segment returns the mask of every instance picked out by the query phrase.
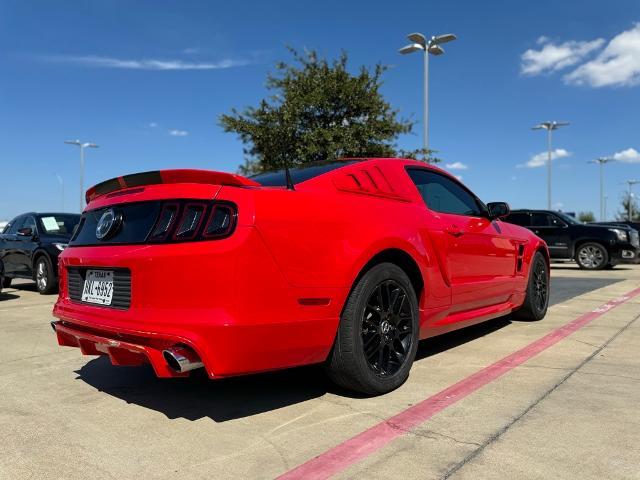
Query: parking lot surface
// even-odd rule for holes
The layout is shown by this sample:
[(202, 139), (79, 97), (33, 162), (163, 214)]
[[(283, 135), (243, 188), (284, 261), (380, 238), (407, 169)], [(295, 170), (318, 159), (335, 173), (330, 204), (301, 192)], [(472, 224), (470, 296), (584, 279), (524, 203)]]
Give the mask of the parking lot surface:
[(158, 380), (148, 367), (114, 367), (104, 358), (82, 356), (78, 349), (58, 346), (49, 324), (55, 296), (38, 296), (32, 283), (20, 282), (0, 295), (0, 478), (95, 478), (277, 478), (324, 478), (481, 479), (488, 478), (639, 479), (640, 469), (640, 266), (622, 265), (611, 271), (585, 272), (570, 264), (557, 264), (552, 269), (552, 305), (546, 318), (539, 322), (518, 322), (507, 317), (422, 342), (408, 383), (392, 393), (374, 398), (360, 398), (328, 384), (318, 366), (217, 381), (197, 375), (187, 379)]

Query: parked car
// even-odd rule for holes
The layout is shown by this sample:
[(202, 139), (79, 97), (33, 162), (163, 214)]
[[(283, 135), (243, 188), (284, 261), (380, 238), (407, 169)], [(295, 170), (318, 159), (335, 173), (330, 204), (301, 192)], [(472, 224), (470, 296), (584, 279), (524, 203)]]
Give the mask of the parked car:
[(4, 279), (5, 281), (4, 274), (4, 266), (2, 262), (0, 260), (0, 293), (1, 295), (4, 284)]
[(574, 259), (581, 269), (598, 270), (606, 268), (611, 268), (623, 260), (632, 260), (638, 257), (640, 243), (636, 231), (625, 226), (617, 225), (613, 226), (607, 225), (584, 224), (579, 222), (574, 218), (561, 212), (545, 210), (534, 210), (524, 209), (512, 211), (504, 221), (528, 228), (546, 242), (552, 259)]
[(48, 294), (56, 291), (58, 283), (58, 276), (57, 267), (59, 254), (65, 249), (80, 218), (80, 215), (64, 213), (39, 213), (31, 212), (16, 217), (5, 226), (0, 235), (0, 262), (4, 269), (3, 286), (7, 289), (14, 278), (35, 279), (38, 292), (42, 294)]
[(526, 229), (498, 220), (510, 212), (507, 203), (483, 203), (455, 178), (441, 170), (416, 161), (395, 159), (341, 161), (261, 174), (250, 178), (220, 172), (176, 170), (135, 174), (102, 183), (86, 192), (88, 204), (74, 237), (60, 257), (61, 289), (53, 314), (60, 320), (53, 323), (60, 345), (81, 347), (82, 354), (107, 354), (115, 365), (150, 363), (159, 377), (182, 376), (193, 369), (204, 368), (211, 379), (324, 362), (330, 377), (344, 387), (368, 394), (387, 393), (407, 379), (420, 340), (514, 312), (520, 317), (536, 321), (546, 316), (549, 294), (549, 254), (543, 241)]
[[(604, 225), (612, 227), (627, 229), (629, 230), (629, 236), (634, 244), (636, 239), (640, 234), (640, 222), (620, 221), (611, 221), (609, 222), (592, 222), (589, 224)], [(640, 252), (633, 258), (627, 258), (623, 257), (620, 263), (625, 263), (640, 264)]]

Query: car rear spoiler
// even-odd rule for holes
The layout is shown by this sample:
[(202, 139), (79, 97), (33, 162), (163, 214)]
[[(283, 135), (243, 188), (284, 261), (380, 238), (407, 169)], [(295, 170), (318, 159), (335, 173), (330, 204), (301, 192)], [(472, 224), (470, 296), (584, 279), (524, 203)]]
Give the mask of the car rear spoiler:
[(176, 169), (172, 170), (152, 171), (132, 174), (114, 178), (100, 183), (88, 189), (85, 196), (87, 203), (96, 198), (109, 193), (129, 188), (157, 184), (191, 183), (234, 186), (260, 186), (260, 184), (254, 181), (240, 175), (215, 171), (188, 169)]

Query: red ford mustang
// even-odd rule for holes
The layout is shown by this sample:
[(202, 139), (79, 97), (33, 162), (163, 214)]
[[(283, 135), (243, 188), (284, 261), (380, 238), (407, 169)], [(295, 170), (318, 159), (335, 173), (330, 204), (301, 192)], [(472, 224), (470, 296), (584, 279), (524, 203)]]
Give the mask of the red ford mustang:
[(385, 393), (406, 381), (420, 340), (513, 312), (532, 321), (545, 317), (549, 288), (549, 255), (544, 242), (526, 229), (498, 220), (509, 212), (506, 203), (484, 203), (448, 173), (416, 161), (397, 159), (343, 160), (249, 177), (211, 171), (173, 170), (127, 175), (98, 184), (87, 192), (88, 204), (69, 246), (60, 257), (60, 294), (53, 313), (60, 320), (52, 323), (60, 345), (79, 347), (85, 355), (108, 355), (115, 366), (150, 363), (159, 377), (185, 376), (192, 369), (204, 368), (210, 379), (323, 362), (332, 380), (345, 387), (369, 394)]

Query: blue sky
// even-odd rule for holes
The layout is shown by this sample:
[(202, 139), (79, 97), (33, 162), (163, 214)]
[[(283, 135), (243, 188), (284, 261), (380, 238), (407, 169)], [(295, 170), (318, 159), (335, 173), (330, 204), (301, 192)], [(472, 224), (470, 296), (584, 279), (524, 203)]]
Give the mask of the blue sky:
[[(277, 60), (288, 60), (285, 45), (312, 48), (332, 58), (343, 49), (349, 52), (352, 68), (381, 62), (391, 67), (384, 77), (383, 95), (405, 116), (422, 122), (421, 58), (417, 55), (401, 57), (396, 50), (407, 43), (404, 35), (416, 31), (432, 34), (454, 32), (459, 40), (445, 46), (448, 53), (431, 61), (430, 142), (447, 164), (461, 163), (466, 169), (453, 170), (485, 201), (506, 200), (514, 207), (546, 207), (546, 168), (536, 155), (546, 150), (545, 133), (529, 129), (544, 120), (569, 120), (572, 125), (557, 132), (554, 143), (559, 158), (554, 161), (554, 204), (566, 211), (599, 210), (598, 167), (585, 163), (595, 157), (616, 155), (620, 161), (606, 166), (609, 216), (617, 209), (626, 179), (640, 177), (640, 15), (638, 0), (591, 1), (472, 1), (332, 1), (217, 2), (211, 1), (56, 1), (0, 0), (0, 221), (27, 210), (60, 210), (59, 174), (65, 183), (65, 211), (78, 210), (78, 150), (62, 141), (77, 138), (98, 143), (101, 148), (88, 151), (85, 187), (120, 174), (163, 168), (204, 168), (232, 171), (243, 161), (242, 144), (218, 126), (217, 117), (233, 108), (253, 105), (265, 95), (265, 77)], [(421, 146), (421, 124), (417, 123), (414, 134), (400, 137), (398, 145), (407, 150)]]

